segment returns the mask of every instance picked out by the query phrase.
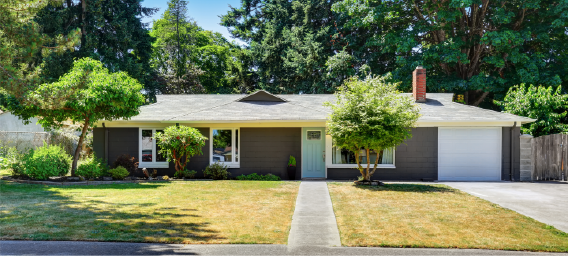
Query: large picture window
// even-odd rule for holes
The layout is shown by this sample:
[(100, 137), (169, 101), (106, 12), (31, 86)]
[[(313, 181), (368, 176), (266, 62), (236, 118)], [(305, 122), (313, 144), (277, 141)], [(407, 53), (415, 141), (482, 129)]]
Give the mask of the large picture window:
[(233, 168), (239, 168), (239, 143), (240, 137), (238, 128), (228, 128), (226, 129), (211, 129), (211, 134), (210, 138), (211, 144), (211, 157), (210, 162), (213, 163), (217, 162), (222, 163), (227, 166)]
[[(355, 157), (355, 153), (348, 150), (335, 147), (332, 139), (330, 135), (326, 135), (326, 166), (329, 168), (357, 168), (357, 161)], [(395, 148), (380, 150), (378, 158), (378, 168), (395, 168)], [(377, 151), (370, 151), (369, 157), (367, 156), (365, 148), (359, 151), (359, 161), (362, 165), (366, 165), (368, 157), (372, 166), (377, 158)]]
[[(332, 164), (358, 164), (354, 152), (344, 149), (340, 149), (334, 146), (333, 145), (332, 152)], [(393, 149), (386, 149), (379, 152), (378, 160), (378, 164), (393, 164)], [(367, 162), (367, 157), (365, 149), (361, 149), (359, 153), (359, 162), (362, 164)], [(377, 152), (371, 149), (369, 159), (373, 165), (377, 159)]]
[(153, 138), (157, 132), (163, 132), (163, 129), (144, 128), (140, 128), (139, 141), (139, 168), (168, 168), (168, 163), (166, 157), (159, 153), (159, 146), (157, 146), (156, 142)]

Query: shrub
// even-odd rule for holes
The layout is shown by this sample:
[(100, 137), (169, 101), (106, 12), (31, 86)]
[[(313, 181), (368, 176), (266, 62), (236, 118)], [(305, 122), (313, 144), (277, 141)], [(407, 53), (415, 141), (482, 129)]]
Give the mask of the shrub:
[(118, 180), (122, 180), (129, 175), (129, 173), (127, 169), (122, 166), (117, 166), (117, 167), (108, 171), (108, 172), (113, 178)]
[(186, 169), (182, 171), (176, 171), (174, 175), (174, 177), (179, 178), (194, 178), (197, 172), (193, 170), (191, 170), (191, 171)]
[(184, 174), (184, 177), (190, 179), (192, 179), (196, 177), (194, 176), (198, 173), (194, 170), (186, 170)]
[(163, 178), (161, 179), (165, 180), (169, 180), (170, 179), (169, 176), (165, 175), (161, 177)]
[(136, 159), (135, 157), (132, 157), (128, 154), (123, 154), (118, 157), (114, 162), (112, 166), (114, 168), (121, 166), (125, 168), (130, 174), (133, 174), (137, 172), (139, 163)]
[(226, 166), (217, 162), (208, 166), (207, 166), (203, 172), (205, 176), (205, 177), (209, 177), (215, 180), (224, 180), (229, 178), (227, 177), (231, 175), (230, 174), (227, 170)]
[(52, 176), (63, 176), (67, 174), (70, 169), (72, 159), (70, 155), (68, 155), (62, 147), (55, 145), (48, 145), (44, 142), (44, 146), (30, 151), (24, 155), (22, 160), (24, 169), (23, 172), (28, 177), (36, 179), (46, 179)]
[(103, 176), (105, 172), (105, 166), (106, 166), (101, 159), (99, 159), (93, 156), (92, 156), (85, 159), (81, 162), (80, 163), (76, 172), (76, 175), (82, 176), (88, 179)]
[(1, 157), (0, 165), (0, 169), (10, 169), (11, 171), (11, 176), (16, 177), (27, 177), (24, 173), (24, 166), (22, 161), (23, 159), (24, 154), (20, 153), (15, 146), (10, 148), (7, 148), (3, 153)]
[(253, 174), (236, 176), (237, 180), (249, 180), (268, 181), (280, 181), (281, 179), (280, 177), (272, 174), (262, 175), (257, 174), (255, 173), (251, 173)]

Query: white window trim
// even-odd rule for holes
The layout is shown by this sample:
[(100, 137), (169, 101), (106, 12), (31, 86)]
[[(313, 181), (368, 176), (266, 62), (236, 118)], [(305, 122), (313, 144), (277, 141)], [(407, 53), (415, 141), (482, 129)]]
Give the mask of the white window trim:
[[(332, 149), (333, 147), (332, 142), (333, 144), (332, 138), (330, 135), (326, 135), (326, 167), (329, 168), (358, 168), (358, 164), (333, 164), (332, 161)], [(396, 150), (393, 150), (393, 164), (379, 164), (378, 163), (377, 168), (396, 168), (396, 161), (395, 163), (396, 157)], [(361, 166), (366, 167), (366, 163)], [(375, 166), (372, 162), (371, 167)]]
[[(210, 143), (208, 144), (210, 145), (209, 152), (209, 160), (210, 164), (214, 164), (213, 157), (213, 130), (231, 130), (231, 145), (235, 145), (239, 144), (238, 145), (237, 151), (238, 149), (237, 157), (233, 157), (232, 162), (218, 162), (224, 165), (228, 168), (240, 168), (241, 157), (240, 154), (240, 146), (241, 148), (240, 137), (242, 132), (240, 128), (241, 127), (230, 127), (226, 128), (210, 127), (209, 132), (210, 130), (209, 139)], [(236, 129), (237, 130), (239, 130), (238, 136), (235, 136)], [(236, 158), (238, 158), (238, 162), (234, 162)]]
[(138, 138), (139, 140), (138, 155), (139, 153), (138, 161), (139, 163), (138, 168), (169, 168), (169, 163), (168, 161), (162, 162), (156, 162), (157, 152), (158, 154), (155, 140), (153, 140), (153, 144), (152, 148), (153, 152), (152, 157), (152, 162), (143, 162), (142, 159), (142, 130), (152, 130), (152, 136), (155, 136), (156, 132), (156, 130), (163, 130), (166, 128), (162, 127), (160, 128), (139, 128), (139, 134)]

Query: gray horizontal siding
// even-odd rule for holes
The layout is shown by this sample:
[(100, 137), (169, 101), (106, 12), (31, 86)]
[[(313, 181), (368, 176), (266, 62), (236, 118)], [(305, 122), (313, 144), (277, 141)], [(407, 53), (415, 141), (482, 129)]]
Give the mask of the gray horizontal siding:
[[(438, 169), (438, 127), (430, 127), (426, 128), (412, 128), (412, 138), (408, 139), (402, 144), (397, 147), (395, 153), (395, 164), (396, 168), (379, 168), (371, 178), (381, 180), (418, 180), (426, 178), (431, 179), (437, 179)], [(337, 168), (327, 168), (328, 179), (345, 180), (354, 180), (361, 175), (357, 169)]]
[(232, 176), (235, 177), (242, 174), (258, 173), (264, 175), (270, 173), (279, 176), (283, 179), (287, 179), (287, 165), (290, 154), (296, 158), (297, 164), (296, 177), (299, 177), (301, 170), (301, 128), (241, 128), (240, 163), (240, 169), (231, 169)]

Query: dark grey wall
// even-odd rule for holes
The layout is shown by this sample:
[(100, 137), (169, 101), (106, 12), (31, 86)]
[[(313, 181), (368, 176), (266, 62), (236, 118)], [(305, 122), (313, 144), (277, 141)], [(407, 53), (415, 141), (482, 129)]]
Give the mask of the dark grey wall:
[(94, 128), (93, 131), (93, 150), (95, 153), (96, 157), (105, 159), (105, 157), (104, 153), (105, 147), (104, 142), (105, 144), (104, 137), (104, 128)]
[[(503, 127), (502, 130), (502, 180), (510, 180), (511, 155), (511, 127)], [(513, 132), (514, 137), (513, 140), (513, 176), (515, 181), (519, 181), (520, 179), (520, 127), (517, 126)]]
[[(396, 148), (395, 155), (395, 164), (396, 168), (389, 169), (385, 168), (381, 168), (376, 171), (372, 178), (382, 180), (419, 180), (424, 178), (437, 179), (438, 169), (438, 127), (426, 127), (422, 128), (412, 128), (412, 137)], [(360, 174), (358, 170), (354, 169), (332, 168), (327, 168), (328, 179), (347, 180), (355, 180)]]
[(232, 176), (235, 177), (241, 174), (251, 174), (249, 173), (266, 174), (271, 173), (279, 176), (283, 179), (288, 179), (287, 172), (287, 165), (290, 154), (296, 158), (297, 164), (296, 177), (300, 177), (301, 169), (301, 128), (240, 128), (241, 135), (240, 156), (240, 169), (231, 169)]

